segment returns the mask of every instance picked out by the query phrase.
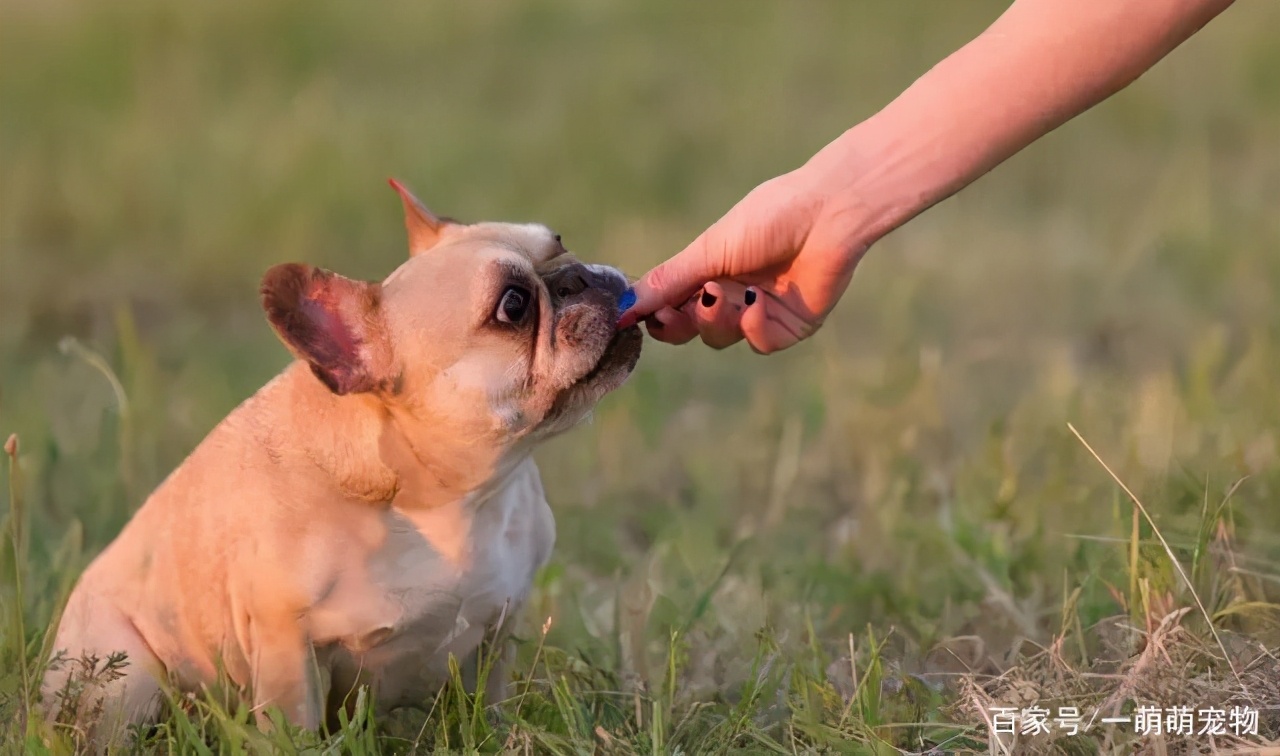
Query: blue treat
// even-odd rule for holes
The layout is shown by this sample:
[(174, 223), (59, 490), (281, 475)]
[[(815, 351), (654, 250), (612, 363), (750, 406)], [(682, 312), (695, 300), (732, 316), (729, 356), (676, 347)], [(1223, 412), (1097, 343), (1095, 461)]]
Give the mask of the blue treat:
[(633, 288), (628, 288), (622, 295), (619, 300), (619, 312), (625, 312), (635, 305), (637, 298)]

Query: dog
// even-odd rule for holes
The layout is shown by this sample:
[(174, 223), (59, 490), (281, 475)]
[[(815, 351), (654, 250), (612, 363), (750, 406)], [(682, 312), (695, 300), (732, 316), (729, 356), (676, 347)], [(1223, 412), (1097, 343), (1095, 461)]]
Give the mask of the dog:
[[(640, 359), (640, 330), (615, 327), (628, 280), (617, 268), (580, 263), (543, 224), (465, 223), (435, 215), (394, 179), (404, 207), (410, 258), (380, 283), (354, 280), (304, 264), (281, 264), (266, 272), (259, 291), (267, 320), (296, 360), (223, 420), (148, 498), (114, 541), (86, 568), (69, 597), (52, 646), (65, 659), (91, 659), (126, 653), (124, 675), (87, 686), (79, 706), (100, 712), (91, 739), (100, 743), (159, 716), (166, 692), (194, 693), (228, 680), (265, 728), (273, 706), (293, 725), (315, 730), (331, 723), (367, 684), (380, 711), (423, 705), (449, 680), (451, 655), (460, 663), (473, 690), (483, 640), (502, 648), (483, 689), (489, 702), (505, 698), (512, 642), (506, 629), (527, 598), (536, 572), (547, 563), (555, 541), (555, 524), (532, 453), (537, 444), (582, 422), (602, 397), (622, 385)], [(41, 684), (46, 713), (65, 703), (74, 664), (53, 665)]]

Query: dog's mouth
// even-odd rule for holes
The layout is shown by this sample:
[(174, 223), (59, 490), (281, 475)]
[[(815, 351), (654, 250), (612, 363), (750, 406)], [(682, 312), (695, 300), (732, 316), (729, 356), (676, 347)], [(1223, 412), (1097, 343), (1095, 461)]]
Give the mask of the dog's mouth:
[(620, 368), (621, 377), (626, 378), (637, 363), (643, 338), (637, 325), (617, 332), (607, 345), (596, 365), (575, 384), (581, 386), (589, 385)]
[(553, 327), (552, 342), (561, 355), (557, 366), (562, 382), (544, 416), (544, 427), (555, 432), (589, 415), (591, 410), (603, 397), (624, 384), (638, 363), (644, 338), (641, 329), (635, 325), (618, 331), (616, 324), (626, 292), (627, 280), (618, 273), (605, 275), (589, 268), (583, 275), (593, 285), (581, 291), (570, 299), (559, 302)]
[(562, 391), (556, 399), (551, 415), (557, 416), (574, 408), (592, 404), (624, 383), (638, 362), (643, 341), (643, 335), (638, 327), (634, 326), (615, 333), (606, 346), (596, 364), (570, 387)]

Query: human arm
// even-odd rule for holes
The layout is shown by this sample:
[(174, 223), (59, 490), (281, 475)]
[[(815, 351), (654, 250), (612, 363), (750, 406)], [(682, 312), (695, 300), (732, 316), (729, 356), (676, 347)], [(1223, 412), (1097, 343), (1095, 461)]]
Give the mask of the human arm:
[[(711, 346), (724, 347), (745, 337), (755, 350), (766, 353), (785, 349), (816, 331), (846, 289), (859, 259), (880, 238), (964, 187), (1039, 138), (1127, 86), (1229, 6), (1233, 0), (1016, 0), (992, 26), (925, 74), (881, 111), (845, 132), (798, 169), (761, 184), (679, 254), (650, 271), (636, 285), (637, 302), (622, 318), (623, 327), (645, 317), (653, 337), (679, 344), (699, 335)], [(712, 294), (710, 307), (689, 298), (701, 290)], [(748, 286), (757, 304), (744, 305)]]

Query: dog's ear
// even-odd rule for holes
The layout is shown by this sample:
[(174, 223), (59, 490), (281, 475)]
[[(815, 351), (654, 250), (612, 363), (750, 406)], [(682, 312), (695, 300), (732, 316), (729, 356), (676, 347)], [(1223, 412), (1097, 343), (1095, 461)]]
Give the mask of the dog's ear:
[(393, 178), (388, 181), (401, 198), (405, 215), (405, 224), (408, 234), (410, 257), (422, 254), (437, 244), (445, 228), (458, 222), (438, 216), (428, 209), (400, 182)]
[(391, 350), (380, 307), (381, 284), (349, 279), (325, 270), (302, 264), (282, 264), (271, 268), (264, 276), (260, 289), (262, 305), (274, 330), (294, 355), (308, 363), (313, 373), (338, 395), (371, 391), (387, 387), (393, 382)]

